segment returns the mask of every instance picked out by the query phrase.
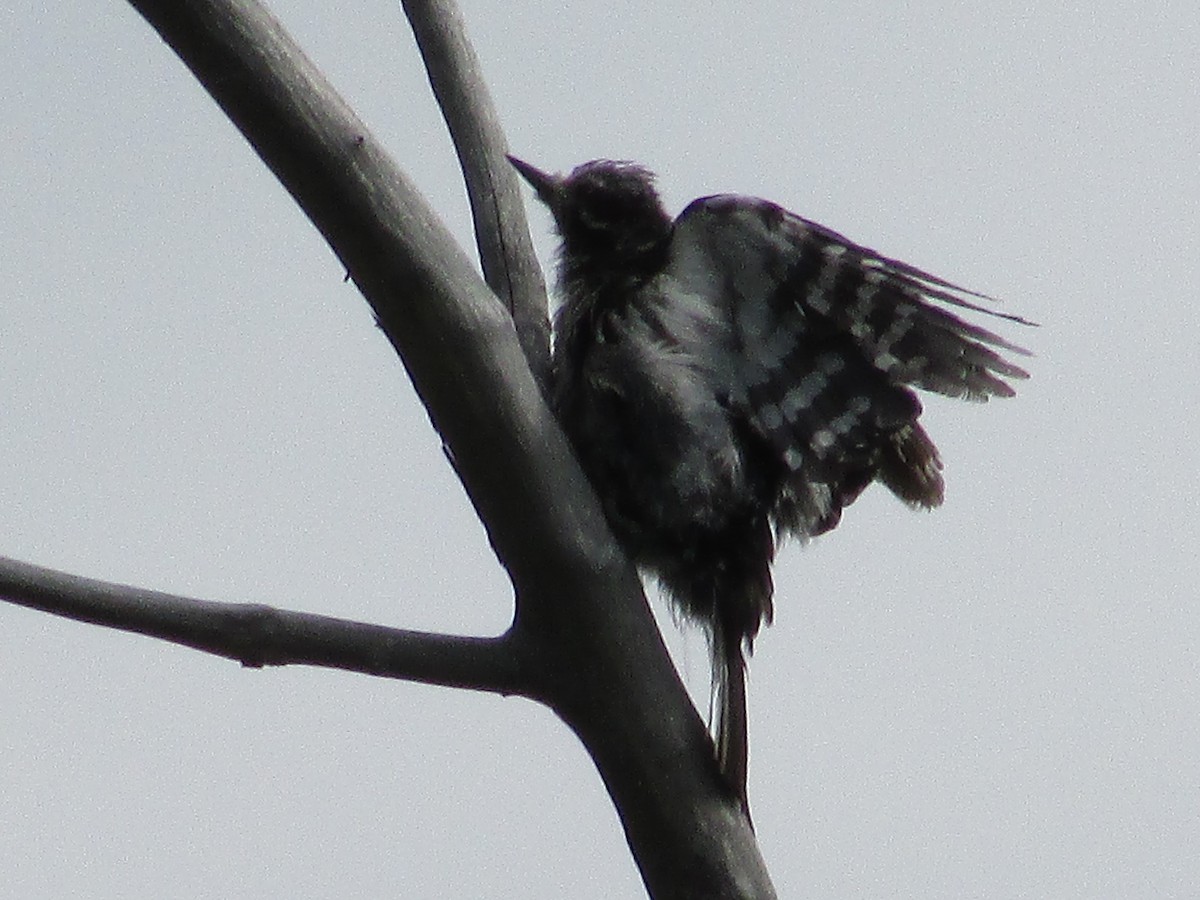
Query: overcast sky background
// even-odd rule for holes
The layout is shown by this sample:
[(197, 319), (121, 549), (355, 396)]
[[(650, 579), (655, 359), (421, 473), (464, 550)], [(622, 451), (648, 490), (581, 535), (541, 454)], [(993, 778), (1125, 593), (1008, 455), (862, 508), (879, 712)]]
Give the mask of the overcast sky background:
[[(781, 897), (1193, 897), (1200, 888), (1200, 493), (1197, 482), (1200, 207), (1200, 13), (1194, 3), (574, 4), (472, 0), (463, 7), (515, 153), (552, 170), (600, 156), (636, 159), (656, 170), (672, 211), (699, 195), (730, 190), (766, 196), (882, 251), (996, 296), (1043, 327), (1003, 330), (1038, 353), (1018, 399), (981, 406), (931, 399), (925, 420), (947, 463), (947, 505), (919, 516), (874, 488), (820, 542), (780, 554), (776, 625), (761, 637), (751, 668), (751, 796), (761, 845)], [(20, 3), (0, 9), (0, 554), (84, 575), (218, 600), (260, 602), (413, 628), (494, 635), (509, 624), (512, 593), (395, 356), (324, 242), (184, 67), (127, 5)], [(614, 813), (584, 749), (553, 715), (532, 703), (312, 669), (253, 671), (177, 647), (0, 604), (0, 894), (24, 897), (639, 897), (642, 889)], [(273, 9), (465, 242), (472, 242), (461, 178), (398, 4), (276, 0)], [(702, 637), (671, 634), (686, 680), (703, 696), (708, 678)], [(546, 259), (553, 245), (540, 209), (532, 227)]]

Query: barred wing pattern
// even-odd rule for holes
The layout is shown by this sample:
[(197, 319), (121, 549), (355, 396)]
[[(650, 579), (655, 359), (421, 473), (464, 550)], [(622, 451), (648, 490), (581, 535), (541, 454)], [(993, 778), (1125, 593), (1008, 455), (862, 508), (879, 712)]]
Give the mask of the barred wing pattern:
[(941, 503), (943, 487), (937, 450), (917, 421), (922, 408), (912, 387), (974, 400), (1014, 394), (1004, 379), (1025, 379), (1028, 373), (999, 355), (993, 347), (1024, 355), (1028, 352), (936, 304), (958, 307), (1020, 322), (1025, 320), (991, 311), (967, 299), (978, 295), (903, 263), (882, 256), (770, 202), (739, 196), (714, 196), (695, 201), (676, 219), (669, 260), (663, 274), (667, 298), (718, 326), (706, 332), (723, 336), (694, 346), (707, 361), (709, 376), (732, 414), (742, 416), (771, 447), (790, 475), (773, 513), (778, 528), (804, 538), (836, 526), (842, 509), (877, 476), (906, 503), (929, 507)]

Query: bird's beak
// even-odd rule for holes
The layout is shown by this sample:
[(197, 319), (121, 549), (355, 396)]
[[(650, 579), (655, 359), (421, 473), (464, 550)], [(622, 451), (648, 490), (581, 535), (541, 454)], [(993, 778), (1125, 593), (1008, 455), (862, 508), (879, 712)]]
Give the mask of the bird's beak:
[(506, 157), (518, 172), (535, 190), (539, 198), (549, 206), (553, 207), (561, 186), (561, 177), (544, 172), (512, 155)]

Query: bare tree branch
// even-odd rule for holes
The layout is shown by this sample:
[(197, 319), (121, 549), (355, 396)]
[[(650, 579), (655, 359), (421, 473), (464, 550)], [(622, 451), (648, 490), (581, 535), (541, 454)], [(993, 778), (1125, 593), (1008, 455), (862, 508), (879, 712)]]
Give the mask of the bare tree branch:
[[(539, 390), (510, 318), (423, 199), (274, 19), (252, 0), (130, 0), (196, 75), (329, 242), (376, 313), (379, 324), (399, 353), (516, 589), (516, 616), (512, 630), (491, 645), (520, 646), (512, 684), (551, 706), (583, 740), (611, 794), (646, 886), (653, 897), (774, 897), (774, 891), (748, 824), (719, 774), (710, 740), (667, 655), (633, 569), (608, 530), (596, 499)], [(40, 597), (39, 608), (55, 611), (72, 602), (51, 573), (25, 570), (32, 583), (8, 588)], [(145, 633), (160, 634), (165, 627), (153, 605), (133, 604), (124, 613), (142, 611)], [(418, 649), (457, 639), (429, 637), (409, 641), (414, 669)], [(295, 619), (301, 636), (313, 620)], [(457, 663), (468, 669), (464, 644)], [(387, 629), (378, 635), (386, 649)]]
[(152, 636), (241, 662), (248, 667), (303, 665), (342, 669), (377, 676), (506, 694), (529, 693), (522, 669), (524, 652), (519, 641), (512, 637), (474, 638), (422, 633), (312, 614), (281, 610), (266, 605), (218, 603), (79, 577), (0, 556), (0, 596), (16, 604), (81, 621)]
[(505, 159), (508, 146), (477, 57), (466, 36), (462, 15), (453, 0), (403, 0), (403, 5), (423, 58), (431, 85), (458, 154), (468, 192), (484, 276), (488, 284), (508, 306), (531, 368), (542, 386), (547, 384), (549, 369), (549, 331), (545, 285), (534, 251), (515, 172)]
[(374, 310), (379, 325), (399, 353), (489, 533), (490, 540), (521, 594), (547, 595), (526, 587), (562, 583), (553, 559), (578, 565), (578, 551), (567, 550), (581, 529), (607, 534), (601, 513), (551, 412), (546, 408), (508, 315), (434, 212), (356, 116), (266, 10), (252, 0), (130, 0), (197, 77), (328, 241)]

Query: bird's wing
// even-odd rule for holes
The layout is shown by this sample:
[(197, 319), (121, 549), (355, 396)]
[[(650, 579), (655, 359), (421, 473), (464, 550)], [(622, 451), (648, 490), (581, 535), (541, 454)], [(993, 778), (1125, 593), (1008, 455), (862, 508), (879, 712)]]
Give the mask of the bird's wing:
[[(906, 501), (932, 506), (940, 500), (941, 482), (935, 448), (916, 423), (921, 407), (911, 387), (977, 400), (1014, 393), (1005, 379), (1025, 379), (1027, 373), (1000, 355), (998, 349), (1027, 356), (1025, 350), (945, 309), (950, 306), (1022, 322), (1018, 317), (992, 312), (974, 301), (989, 299), (854, 243), (832, 231), (765, 201), (737, 196), (715, 196), (694, 201), (677, 219), (663, 282), (681, 305), (703, 309), (722, 326), (719, 338), (700, 347), (722, 399), (761, 436), (790, 471), (797, 492), (796, 532), (817, 533), (835, 525), (839, 511), (877, 474)], [(906, 467), (917, 481), (905, 485)]]

